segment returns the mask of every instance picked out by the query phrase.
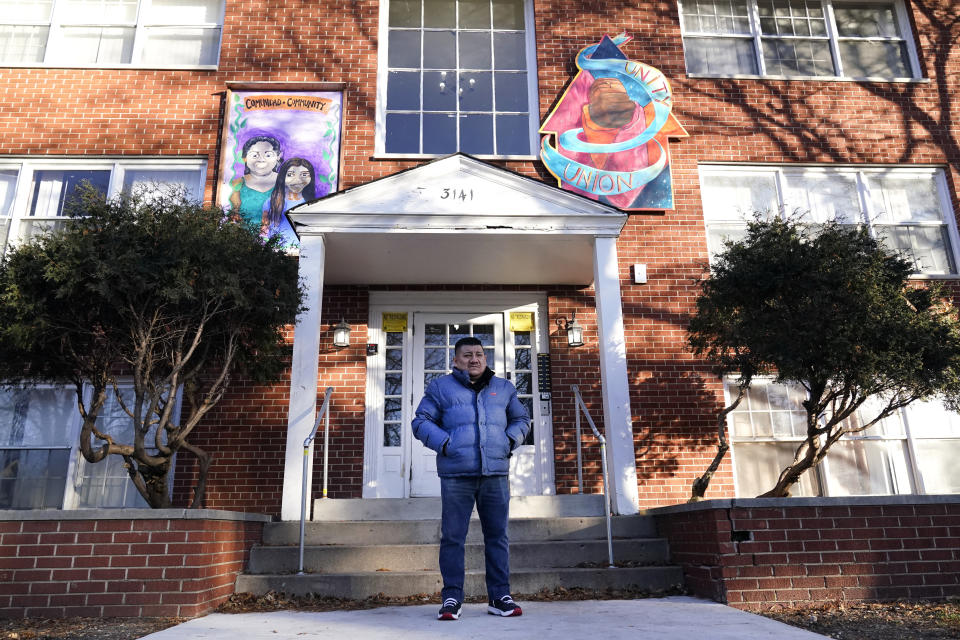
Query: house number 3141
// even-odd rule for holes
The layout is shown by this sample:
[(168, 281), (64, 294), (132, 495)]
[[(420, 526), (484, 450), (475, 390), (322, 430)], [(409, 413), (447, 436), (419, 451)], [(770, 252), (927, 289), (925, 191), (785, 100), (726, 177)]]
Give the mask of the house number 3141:
[(474, 197), (474, 193), (472, 189), (443, 188), (441, 194), (440, 199), (446, 200), (448, 199), (466, 201), (472, 201)]

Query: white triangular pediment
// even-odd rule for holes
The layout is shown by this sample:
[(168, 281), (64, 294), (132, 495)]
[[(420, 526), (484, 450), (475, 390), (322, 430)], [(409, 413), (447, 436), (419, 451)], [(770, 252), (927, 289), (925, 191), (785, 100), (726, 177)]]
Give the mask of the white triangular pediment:
[(401, 229), (406, 231), (452, 229), (463, 230), (508, 229), (531, 231), (618, 234), (627, 216), (614, 208), (484, 162), (463, 154), (456, 154), (293, 208), (288, 215), (299, 233)]

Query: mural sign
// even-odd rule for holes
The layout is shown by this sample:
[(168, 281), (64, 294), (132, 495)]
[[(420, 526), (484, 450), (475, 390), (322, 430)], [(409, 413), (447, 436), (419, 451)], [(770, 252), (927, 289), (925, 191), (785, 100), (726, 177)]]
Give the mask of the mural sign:
[(605, 36), (599, 43), (580, 50), (576, 60), (578, 73), (541, 127), (542, 138), (541, 159), (563, 188), (624, 210), (655, 209), (670, 209), (674, 208), (668, 142), (668, 138), (686, 137), (687, 133), (672, 114), (672, 96), (669, 82), (661, 72), (652, 66), (628, 58), (619, 48), (631, 39), (623, 34), (612, 38)]
[(302, 91), (276, 92), (254, 91), (228, 91), (219, 190), (220, 204), (239, 219), (259, 227), (265, 235), (280, 233), (287, 247), (297, 247), (297, 238), (285, 214), (291, 207), (323, 197), (337, 190), (340, 158), (342, 94), (338, 92)]

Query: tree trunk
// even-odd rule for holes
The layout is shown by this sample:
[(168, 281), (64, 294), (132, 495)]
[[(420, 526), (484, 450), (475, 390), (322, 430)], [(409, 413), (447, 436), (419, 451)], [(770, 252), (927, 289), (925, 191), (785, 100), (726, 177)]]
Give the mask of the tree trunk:
[(181, 446), (192, 453), (198, 458), (199, 470), (197, 481), (195, 487), (193, 500), (190, 505), (190, 509), (205, 508), (205, 491), (208, 472), (213, 456), (202, 449), (185, 442), (183, 442)]
[(726, 438), (726, 416), (739, 405), (745, 395), (747, 387), (740, 387), (737, 399), (718, 413), (717, 425), (718, 450), (714, 458), (703, 475), (699, 477), (694, 481), (689, 502), (697, 502), (703, 500), (706, 491), (713, 476), (729, 448)]
[(802, 457), (798, 455), (794, 462), (782, 471), (775, 486), (770, 490), (757, 497), (790, 497), (790, 491), (804, 473), (814, 466), (818, 460), (819, 442), (808, 438), (800, 447), (806, 447)]

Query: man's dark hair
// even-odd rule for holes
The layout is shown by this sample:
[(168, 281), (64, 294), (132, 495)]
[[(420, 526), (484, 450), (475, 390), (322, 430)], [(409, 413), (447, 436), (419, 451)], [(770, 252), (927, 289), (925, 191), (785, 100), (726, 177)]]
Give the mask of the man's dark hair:
[(483, 346), (481, 341), (477, 337), (468, 336), (458, 340), (455, 344), (455, 354), (459, 354), (461, 347), (468, 346)]

